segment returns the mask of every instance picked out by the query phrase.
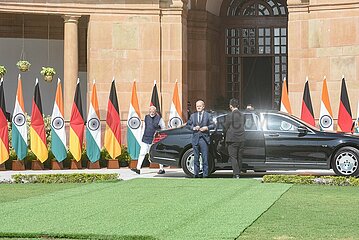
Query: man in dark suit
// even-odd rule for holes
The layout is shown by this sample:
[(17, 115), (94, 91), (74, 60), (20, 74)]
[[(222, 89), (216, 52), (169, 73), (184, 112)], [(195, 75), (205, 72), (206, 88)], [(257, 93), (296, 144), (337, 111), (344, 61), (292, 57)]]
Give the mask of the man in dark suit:
[(188, 120), (187, 125), (193, 132), (192, 140), (192, 144), (194, 151), (194, 177), (197, 178), (199, 177), (199, 173), (200, 167), (199, 158), (200, 154), (202, 155), (203, 177), (204, 179), (209, 175), (208, 168), (208, 146), (210, 142), (209, 130), (214, 129), (215, 126), (209, 113), (204, 111), (205, 105), (204, 101), (198, 100), (196, 103), (196, 108), (197, 112), (193, 113)]
[(244, 115), (238, 110), (239, 106), (239, 101), (234, 98), (230, 100), (229, 107), (232, 112), (226, 116), (226, 120), (224, 124), (224, 130), (226, 134), (226, 143), (228, 147), (229, 158), (232, 164), (233, 172), (233, 178), (239, 178), (241, 169), (242, 157), (243, 148), (244, 144)]

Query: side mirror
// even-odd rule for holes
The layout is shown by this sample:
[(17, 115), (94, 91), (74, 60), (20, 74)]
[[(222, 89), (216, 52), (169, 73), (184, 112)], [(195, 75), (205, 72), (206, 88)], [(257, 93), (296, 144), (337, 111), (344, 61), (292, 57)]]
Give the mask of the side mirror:
[(307, 134), (308, 130), (305, 126), (299, 126), (298, 129), (297, 129), (300, 134)]

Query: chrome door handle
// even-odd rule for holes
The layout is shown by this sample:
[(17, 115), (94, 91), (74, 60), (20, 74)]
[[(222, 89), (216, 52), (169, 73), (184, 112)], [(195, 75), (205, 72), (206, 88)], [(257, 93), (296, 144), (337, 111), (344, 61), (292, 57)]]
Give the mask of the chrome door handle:
[(277, 133), (272, 133), (274, 134), (269, 134), (270, 137), (279, 137), (279, 134)]

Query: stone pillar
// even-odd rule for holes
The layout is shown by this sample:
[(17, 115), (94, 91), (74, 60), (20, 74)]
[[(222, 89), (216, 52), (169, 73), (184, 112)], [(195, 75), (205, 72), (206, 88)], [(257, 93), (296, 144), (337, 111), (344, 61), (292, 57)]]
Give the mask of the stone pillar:
[[(174, 0), (162, 5), (160, 18), (161, 30), (161, 45), (160, 49), (161, 59), (160, 63), (161, 73), (161, 77), (160, 82), (161, 90), (168, 89), (169, 95), (164, 96), (162, 108), (167, 112), (170, 106), (172, 99), (172, 95), (175, 82), (178, 80), (179, 94), (182, 98), (181, 102), (183, 115), (186, 115), (187, 103), (188, 81), (187, 72), (188, 74), (187, 66), (188, 62), (187, 53), (187, 6), (188, 0)], [(168, 120), (168, 114), (165, 113), (165, 119)]]
[(75, 91), (78, 74), (78, 19), (82, 16), (76, 15), (63, 15), (64, 21), (64, 77), (63, 81), (64, 83), (64, 117), (67, 122), (70, 118), (71, 110)]
[(203, 99), (206, 103), (206, 108), (215, 108), (220, 102), (220, 100), (226, 97), (225, 87), (226, 85), (226, 78), (220, 74), (221, 56), (223, 49), (220, 47), (222, 42), (220, 29), (221, 29), (220, 19), (219, 17), (209, 13), (205, 10), (205, 6), (201, 5), (197, 2), (193, 9), (189, 11), (188, 20), (188, 85), (188, 99), (191, 103), (193, 112), (194, 110), (195, 101), (199, 98)]

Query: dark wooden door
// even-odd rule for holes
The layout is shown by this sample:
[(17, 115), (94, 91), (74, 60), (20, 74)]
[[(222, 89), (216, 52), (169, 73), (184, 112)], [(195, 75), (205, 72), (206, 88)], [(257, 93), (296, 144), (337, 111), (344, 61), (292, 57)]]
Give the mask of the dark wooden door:
[(243, 66), (242, 87), (241, 86), (242, 92), (242, 102), (244, 107), (250, 104), (256, 109), (272, 109), (273, 93), (272, 68), (272, 57), (242, 57)]

